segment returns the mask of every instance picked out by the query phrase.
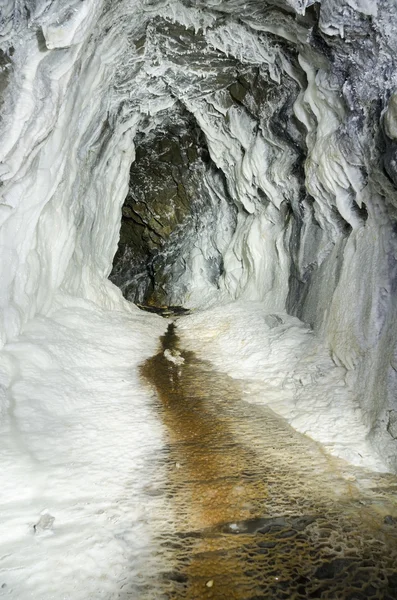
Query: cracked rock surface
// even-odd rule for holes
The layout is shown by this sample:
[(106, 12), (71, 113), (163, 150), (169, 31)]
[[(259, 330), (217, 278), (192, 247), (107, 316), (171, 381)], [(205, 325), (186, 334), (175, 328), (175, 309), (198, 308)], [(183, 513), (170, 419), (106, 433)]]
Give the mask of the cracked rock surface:
[[(161, 126), (147, 134), (141, 133), (136, 140), (136, 158), (130, 169), (130, 179), (129, 192), (122, 209), (122, 214), (119, 245), (114, 260), (111, 280), (120, 287), (127, 299), (135, 302), (149, 304), (172, 304), (174, 282), (184, 275), (187, 261), (186, 247), (191, 247), (204, 215), (210, 220), (216, 218), (217, 203), (212, 201), (211, 195), (203, 182), (207, 178), (212, 178), (214, 184), (218, 180), (219, 193), (226, 197), (226, 191), (214, 165), (210, 159), (205, 139), (193, 116), (182, 109), (168, 112)], [(213, 248), (206, 261), (209, 276), (214, 282), (219, 278), (222, 265), (222, 256), (217, 248)], [(228, 217), (233, 223), (235, 210), (230, 204)]]

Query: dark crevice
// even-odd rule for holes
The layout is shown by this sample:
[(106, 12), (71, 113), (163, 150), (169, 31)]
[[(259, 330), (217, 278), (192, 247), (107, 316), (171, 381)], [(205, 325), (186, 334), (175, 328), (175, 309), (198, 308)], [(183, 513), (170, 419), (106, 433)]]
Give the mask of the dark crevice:
[[(172, 297), (172, 285), (186, 270), (186, 258), (201, 228), (201, 219), (207, 214), (216, 218), (216, 208), (205, 184), (206, 179), (218, 182), (220, 197), (227, 197), (224, 178), (211, 160), (205, 137), (192, 114), (180, 104), (165, 115), (162, 124), (147, 134), (138, 134), (136, 141), (136, 161), (131, 165), (129, 193), (123, 205), (119, 247), (114, 260), (111, 280), (121, 288), (126, 298), (137, 303), (160, 305), (178, 302), (178, 298)], [(222, 259), (220, 253), (208, 258), (208, 269), (215, 269), (218, 278), (222, 270)]]

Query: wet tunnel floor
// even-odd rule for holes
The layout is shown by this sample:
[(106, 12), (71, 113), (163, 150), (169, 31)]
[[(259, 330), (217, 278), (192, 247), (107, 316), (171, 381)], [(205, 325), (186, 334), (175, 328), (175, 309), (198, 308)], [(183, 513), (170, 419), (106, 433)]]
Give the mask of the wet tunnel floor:
[(158, 400), (156, 405), (168, 433), (165, 461), (167, 470), (164, 498), (175, 516), (173, 522), (164, 522), (157, 543), (171, 569), (141, 588), (138, 598), (242, 600), (314, 599), (357, 600), (368, 598), (393, 600), (397, 599), (397, 478), (391, 475), (378, 475), (354, 468), (325, 454), (319, 445), (295, 431), (282, 419), (266, 408), (244, 402), (242, 398), (242, 384), (214, 370), (208, 363), (198, 360), (193, 353), (179, 350), (175, 326), (171, 325), (162, 340), (161, 352), (143, 364), (140, 375), (155, 388)]

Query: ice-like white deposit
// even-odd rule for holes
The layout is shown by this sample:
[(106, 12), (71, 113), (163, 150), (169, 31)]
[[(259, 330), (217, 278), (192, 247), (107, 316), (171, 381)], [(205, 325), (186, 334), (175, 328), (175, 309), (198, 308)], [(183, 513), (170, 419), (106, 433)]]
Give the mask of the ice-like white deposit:
[(164, 330), (164, 320), (102, 309), (87, 301), (69, 301), (63, 298), (64, 307), (54, 311), (51, 317), (40, 316), (30, 321), (17, 341), (6, 344), (0, 356), (0, 366), (8, 370), (7, 392), (0, 431), (1, 442), (0, 501), (0, 595), (17, 600), (30, 598), (84, 600), (88, 598), (118, 598), (121, 590), (139, 598), (139, 584), (145, 580), (145, 574), (154, 573), (160, 568), (158, 550), (151, 542), (159, 498), (149, 493), (152, 486), (161, 486), (162, 474), (158, 459), (164, 444), (164, 434), (149, 397), (139, 384), (137, 364), (157, 351), (158, 337)]
[(295, 429), (322, 443), (329, 453), (343, 458), (356, 465), (382, 471), (386, 470), (384, 461), (375, 455), (367, 437), (368, 432), (355, 390), (349, 386), (347, 369), (334, 364), (323, 342), (299, 320), (284, 313), (269, 313), (264, 310), (263, 304), (240, 301), (211, 309), (189, 316), (178, 322), (177, 332), (182, 341), (182, 346), (194, 351), (203, 360), (207, 360), (232, 377), (251, 382), (244, 385), (245, 394), (244, 400), (265, 405), (284, 417)]
[[(154, 353), (165, 324), (153, 316), (144, 317), (122, 297), (120, 290), (108, 280), (118, 242), (122, 205), (127, 193), (136, 137), (154, 131), (177, 106), (190, 113), (205, 136), (211, 163), (201, 185), (209, 208), (177, 245), (169, 269), (173, 301), (199, 310), (218, 303), (218, 308), (180, 323), (184, 339), (193, 348), (231, 374), (253, 380), (248, 389), (256, 402), (266, 386), (266, 401), (300, 430), (325, 443), (330, 451), (370, 467), (397, 470), (397, 266), (397, 68), (396, 6), (394, 0), (117, 0), (35, 0), (31, 2), (0, 0), (0, 286), (1, 542), (0, 583), (13, 600), (59, 598), (111, 598), (140, 571), (139, 548), (149, 549), (141, 558), (150, 562), (150, 527), (145, 525), (142, 486), (151, 479), (151, 459), (162, 444), (162, 429), (137, 378), (137, 363)], [(55, 571), (63, 580), (49, 577)]]

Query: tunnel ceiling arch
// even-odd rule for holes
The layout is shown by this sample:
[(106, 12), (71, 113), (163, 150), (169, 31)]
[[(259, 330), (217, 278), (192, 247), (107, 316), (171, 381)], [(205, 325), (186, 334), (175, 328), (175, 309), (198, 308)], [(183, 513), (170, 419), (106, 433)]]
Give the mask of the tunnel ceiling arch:
[[(380, 203), (394, 213), (390, 152), (384, 152), (390, 141), (372, 122), (380, 119), (385, 107), (378, 99), (389, 97), (395, 82), (385, 58), (391, 53), (392, 40), (373, 27), (374, 9), (363, 4), (357, 12), (348, 3), (342, 8), (333, 3), (294, 6), (284, 3), (203, 3), (148, 4), (145, 8), (152, 11), (143, 35), (131, 44), (132, 54), (126, 64), (135, 66), (126, 78), (124, 62), (119, 87), (125, 90), (127, 80), (133, 82), (126, 105), (129, 111), (147, 112), (151, 116), (149, 129), (155, 129), (168, 112), (174, 112), (181, 105), (192, 114), (206, 137), (211, 161), (226, 180), (226, 189), (219, 189), (219, 180), (212, 187), (236, 207), (242, 223), (245, 213), (260, 215), (268, 222), (278, 221), (285, 232), (281, 243), (290, 263), (290, 288), (283, 290), (282, 303), (288, 293), (288, 305), (298, 310), (299, 296), (305, 293), (305, 283), (341, 237), (364, 225), (370, 209), (375, 214)], [(225, 291), (232, 296), (244, 294), (261, 298), (269, 291), (263, 281), (250, 285), (250, 280), (274, 264), (271, 248), (264, 250), (272, 258), (259, 266), (253, 254), (243, 252), (232, 236), (219, 245), (213, 240), (200, 240), (201, 257), (196, 249), (183, 243), (177, 233), (163, 248), (163, 258), (150, 259), (143, 271), (149, 290), (156, 271), (161, 290), (160, 301), (191, 302), (191, 281), (203, 280), (202, 288)], [(114, 279), (124, 289), (130, 278), (120, 279), (120, 265)], [(222, 207), (225, 221), (230, 225), (233, 209)], [(370, 63), (380, 77), (364, 77)], [(306, 248), (289, 240), (298, 236), (306, 239)], [(253, 220), (246, 219), (244, 233), (249, 236)], [(378, 182), (374, 187), (369, 184), (375, 170)], [(291, 212), (290, 228), (284, 226), (286, 217)], [(381, 39), (385, 52), (375, 49)], [(212, 201), (213, 210), (220, 211), (216, 201)], [(386, 72), (389, 77), (385, 91), (384, 82)]]

